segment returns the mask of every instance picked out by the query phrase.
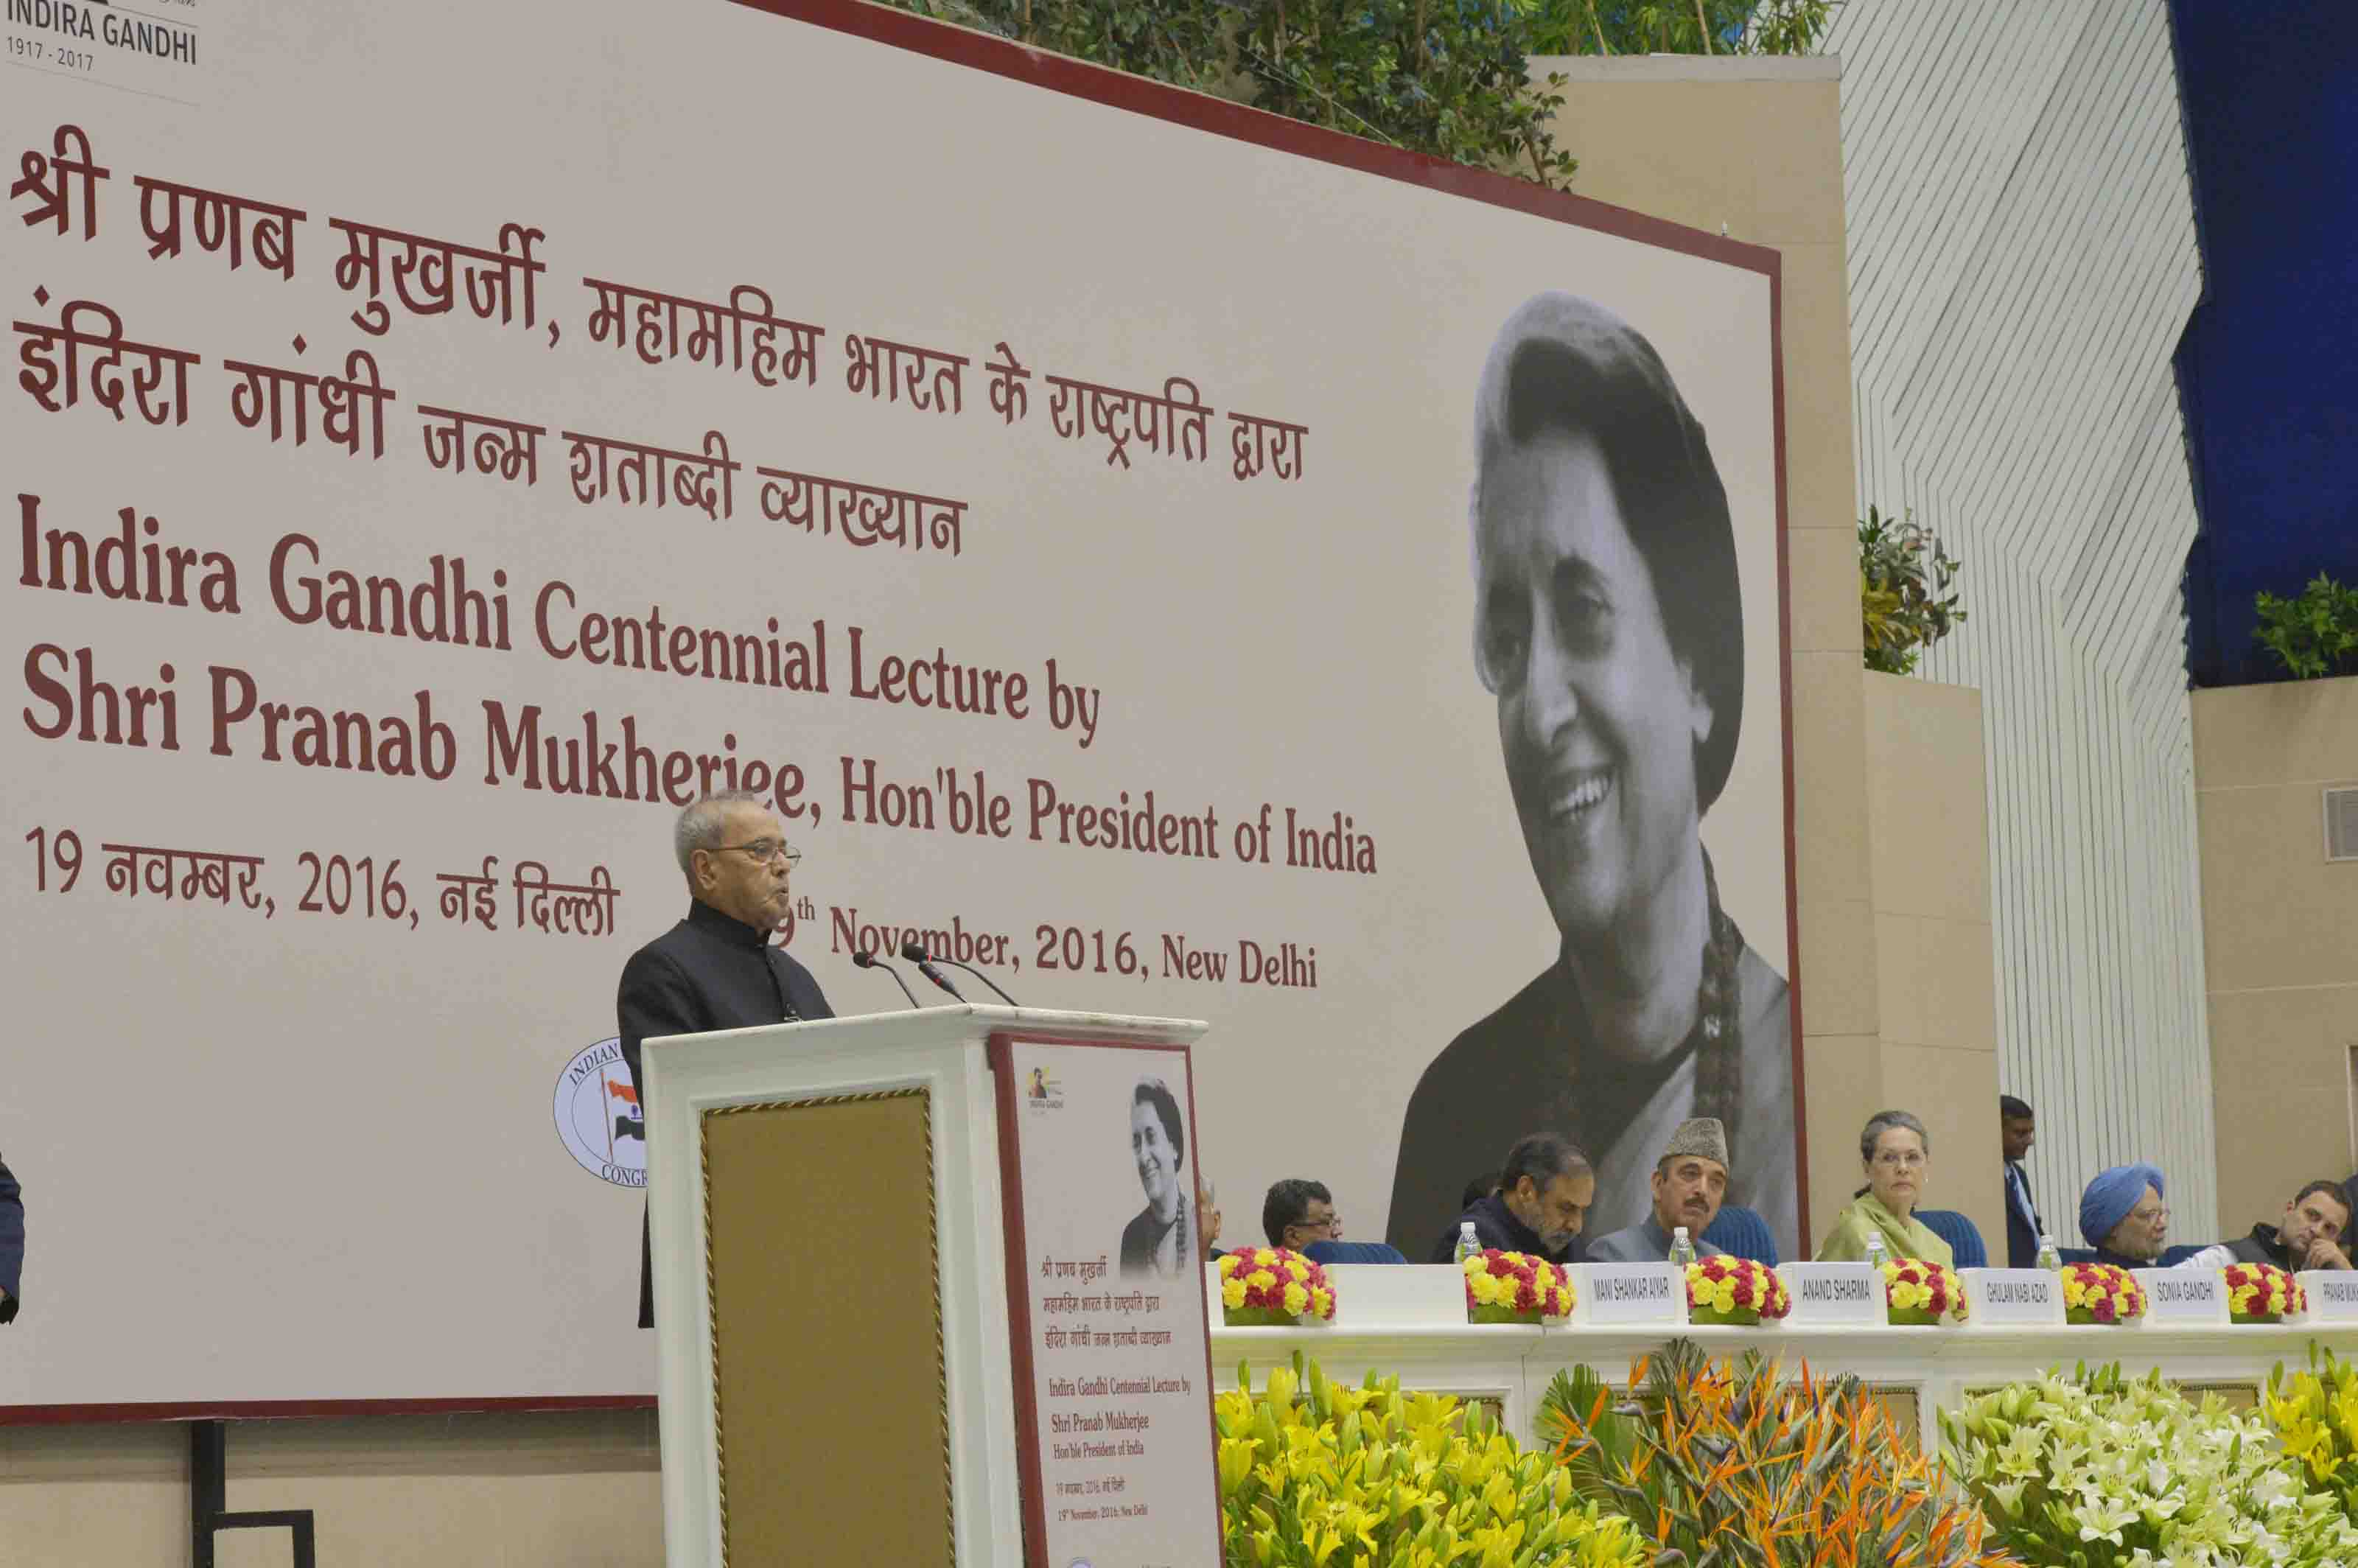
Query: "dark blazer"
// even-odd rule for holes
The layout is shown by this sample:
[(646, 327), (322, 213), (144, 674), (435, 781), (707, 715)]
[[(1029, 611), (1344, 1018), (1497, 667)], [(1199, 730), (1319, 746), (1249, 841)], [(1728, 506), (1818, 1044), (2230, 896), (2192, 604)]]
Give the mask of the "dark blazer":
[[(622, 968), (617, 1001), (620, 1046), (643, 1108), (646, 1104), (640, 1064), (644, 1039), (834, 1016), (821, 990), (806, 968), (767, 940), (769, 935), (698, 901), (683, 921), (637, 951)], [(644, 1215), (639, 1326), (653, 1326), (651, 1258)]]
[(1492, 1194), (1464, 1211), (1458, 1223), (1451, 1225), (1435, 1243), (1429, 1255), (1430, 1262), (1446, 1264), (1453, 1262), (1463, 1223), (1470, 1222), (1475, 1225), (1476, 1238), (1485, 1249), (1522, 1252), (1564, 1265), (1585, 1260), (1581, 1238), (1575, 1235), (1569, 1246), (1559, 1253), (1547, 1250), (1539, 1236), (1517, 1218), (1501, 1195)]
[[(2002, 1179), (2006, 1199), (2007, 1266), (2018, 1269), (2035, 1267), (2039, 1247), (2039, 1231), (2033, 1227), (2032, 1219), (2042, 1221), (2033, 1209), (2032, 1218), (2027, 1219), (2022, 1214), (2012, 1185), (2014, 1173), (2021, 1169), (2018, 1162), (2007, 1162)], [(2028, 1192), (2027, 1173), (2024, 1174), (2025, 1192)]]
[(0, 1300), (0, 1325), (13, 1321), (18, 1311), (25, 1233), (20, 1184), (4, 1162), (0, 1162), (0, 1292), (5, 1292), (5, 1300)]

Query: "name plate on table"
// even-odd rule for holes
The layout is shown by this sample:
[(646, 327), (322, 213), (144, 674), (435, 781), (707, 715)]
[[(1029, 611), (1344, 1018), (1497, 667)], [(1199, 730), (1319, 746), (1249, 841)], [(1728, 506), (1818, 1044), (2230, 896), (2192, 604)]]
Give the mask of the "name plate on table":
[(1666, 1263), (1584, 1263), (1568, 1267), (1577, 1293), (1572, 1323), (1594, 1325), (1686, 1325), (1687, 1304), (1683, 1270)]
[(2057, 1326), (2065, 1323), (2064, 1309), (2059, 1275), (2045, 1271), (1986, 1268), (1960, 1270), (1970, 1304), (1969, 1325), (1979, 1327), (2019, 1325)]
[(2358, 1272), (2341, 1271), (2301, 1271), (2297, 1277), (2307, 1296), (2309, 1309), (2305, 1323), (2358, 1323)]
[(2230, 1316), (2223, 1273), (2219, 1269), (2188, 1270), (2152, 1268), (2132, 1270), (2133, 1275), (2147, 1295), (2147, 1310), (2140, 1323), (2147, 1327), (2197, 1326), (2225, 1326)]
[(1787, 1322), (1790, 1326), (1844, 1325), (1884, 1325), (1887, 1321), (1884, 1284), (1874, 1266), (1864, 1262), (1800, 1262), (1779, 1265), (1777, 1271), (1787, 1285), (1793, 1304)]

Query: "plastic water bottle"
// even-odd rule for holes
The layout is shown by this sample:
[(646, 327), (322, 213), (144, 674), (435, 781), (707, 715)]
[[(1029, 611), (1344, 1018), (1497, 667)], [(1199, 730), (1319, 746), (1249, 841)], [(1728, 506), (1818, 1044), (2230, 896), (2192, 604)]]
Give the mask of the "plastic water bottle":
[(1685, 1227), (1680, 1227), (1675, 1229), (1668, 1258), (1671, 1263), (1683, 1268), (1695, 1262), (1697, 1259), (1696, 1249)]
[(1484, 1249), (1476, 1235), (1474, 1222), (1466, 1221), (1461, 1224), (1460, 1234), (1455, 1250), (1454, 1261), (1461, 1266), (1467, 1258), (1480, 1253)]
[(2058, 1248), (2051, 1237), (2041, 1235), (2036, 1260), (2036, 1268), (2051, 1272), (2061, 1272), (2062, 1263)]
[(1866, 1241), (1866, 1255), (1865, 1261), (1879, 1271), (1887, 1260), (1887, 1249), (1878, 1232), (1870, 1231)]

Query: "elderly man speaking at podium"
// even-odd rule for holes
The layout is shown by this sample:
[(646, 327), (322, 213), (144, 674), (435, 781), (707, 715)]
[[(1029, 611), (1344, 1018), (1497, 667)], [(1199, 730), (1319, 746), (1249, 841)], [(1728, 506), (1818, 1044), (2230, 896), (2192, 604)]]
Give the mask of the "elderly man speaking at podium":
[[(641, 1058), (644, 1039), (831, 1017), (831, 1009), (809, 970), (768, 941), (790, 913), (789, 878), (799, 853), (787, 843), (780, 818), (755, 795), (736, 793), (709, 795), (685, 808), (676, 822), (673, 846), (693, 900), (686, 918), (636, 952), (622, 968), (618, 995), (619, 1034), (633, 1088), (644, 1099)], [(653, 1327), (651, 1273), (643, 1218), (643, 1258), (638, 1325)]]

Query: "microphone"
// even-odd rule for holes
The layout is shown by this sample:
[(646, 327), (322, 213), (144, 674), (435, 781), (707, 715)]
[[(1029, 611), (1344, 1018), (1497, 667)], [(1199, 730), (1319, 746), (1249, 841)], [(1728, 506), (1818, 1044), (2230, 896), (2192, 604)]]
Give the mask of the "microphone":
[(907, 940), (901, 948), (899, 953), (904, 959), (914, 964), (921, 974), (945, 991), (962, 1001), (964, 998), (931, 961), (925, 947), (914, 940)]
[(876, 957), (873, 952), (867, 950), (857, 950), (852, 956), (851, 961), (858, 968), (881, 969), (892, 979), (903, 990), (912, 1009), (918, 1006), (913, 993), (892, 968)]
[(949, 964), (979, 979), (1010, 1006), (1021, 1006), (1011, 997), (985, 973), (971, 966), (954, 959), (928, 954), (914, 941), (904, 945), (902, 956), (918, 960), (931, 959), (936, 962)]

